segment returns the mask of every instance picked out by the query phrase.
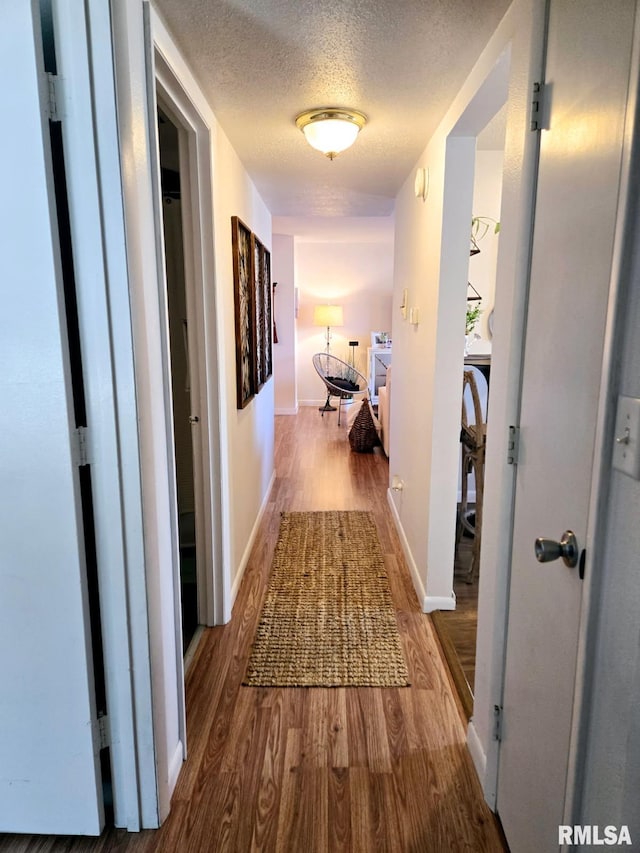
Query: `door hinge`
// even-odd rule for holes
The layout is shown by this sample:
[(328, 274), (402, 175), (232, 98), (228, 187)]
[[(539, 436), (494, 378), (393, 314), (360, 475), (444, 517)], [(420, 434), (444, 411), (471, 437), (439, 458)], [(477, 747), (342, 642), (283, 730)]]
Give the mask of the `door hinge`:
[(493, 722), (492, 739), (499, 742), (502, 740), (502, 726), (503, 710), (502, 706), (494, 705), (493, 716)]
[(101, 750), (110, 746), (110, 738), (109, 719), (107, 714), (100, 712), (97, 719), (97, 730), (99, 742), (99, 746)]
[(532, 92), (530, 116), (530, 131), (537, 131), (543, 129), (543, 114), (545, 86), (542, 82), (534, 82)]
[(58, 88), (59, 78), (51, 72), (46, 72), (47, 90), (47, 99), (46, 103), (47, 115), (50, 121), (55, 122), (60, 121), (59, 106), (59, 95)]
[(508, 429), (507, 456), (507, 462), (510, 466), (518, 463), (520, 439), (520, 428), (511, 424)]
[(76, 464), (80, 467), (85, 466), (90, 464), (88, 448), (88, 427), (79, 427), (74, 430), (75, 448)]

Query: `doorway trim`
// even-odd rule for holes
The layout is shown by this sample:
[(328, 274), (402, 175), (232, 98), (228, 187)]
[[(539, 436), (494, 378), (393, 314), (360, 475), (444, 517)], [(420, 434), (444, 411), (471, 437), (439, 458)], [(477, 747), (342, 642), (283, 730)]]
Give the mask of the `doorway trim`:
[[(163, 225), (160, 153), (156, 118), (159, 106), (178, 128), (182, 201), (185, 290), (190, 335), (188, 356), (191, 376), (191, 410), (200, 420), (192, 429), (198, 596), (198, 618), (206, 625), (222, 624), (224, 614), (220, 438), (219, 378), (215, 331), (216, 325), (215, 287), (207, 287), (206, 283), (215, 281), (214, 244), (203, 239), (204, 233), (213, 233), (211, 150), (211, 131), (157, 43), (155, 22), (149, 6), (145, 6), (148, 125), (158, 287), (158, 304), (162, 358), (161, 370), (162, 376), (170, 520), (176, 691), (181, 761), (175, 754), (169, 765), (169, 794), (173, 790), (183, 761), (187, 758), (184, 648), (182, 644), (182, 621), (178, 510), (173, 417), (171, 363), (169, 340), (169, 317)], [(202, 634), (196, 631), (196, 643)]]
[[(155, 89), (154, 116), (159, 105), (178, 127), (181, 182), (186, 295), (189, 324), (189, 361), (191, 376), (193, 408), (197, 407), (199, 422), (193, 432), (196, 514), (196, 551), (201, 556), (198, 567), (198, 610), (200, 623), (211, 626), (225, 623), (226, 601), (223, 567), (225, 549), (222, 519), (222, 461), (221, 446), (223, 433), (219, 390), (220, 374), (216, 327), (217, 318), (214, 245), (204, 236), (213, 234), (212, 169), (211, 164), (212, 132), (192, 99), (187, 88), (170, 63), (157, 38), (157, 18), (151, 13)], [(170, 401), (171, 381), (169, 365), (165, 362), (165, 391)], [(155, 194), (159, 213), (162, 201), (159, 178)], [(154, 141), (157, 153), (157, 135)], [(162, 262), (164, 282), (164, 256)]]

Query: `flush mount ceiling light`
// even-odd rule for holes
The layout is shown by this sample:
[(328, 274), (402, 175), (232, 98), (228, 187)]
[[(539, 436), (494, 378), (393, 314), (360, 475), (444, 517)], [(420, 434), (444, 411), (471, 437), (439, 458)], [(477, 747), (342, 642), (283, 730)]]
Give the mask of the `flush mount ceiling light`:
[(366, 123), (367, 119), (365, 115), (355, 110), (336, 108), (323, 108), (305, 111), (296, 117), (295, 124), (304, 134), (309, 144), (332, 160), (341, 152), (350, 147), (354, 142), (359, 132)]

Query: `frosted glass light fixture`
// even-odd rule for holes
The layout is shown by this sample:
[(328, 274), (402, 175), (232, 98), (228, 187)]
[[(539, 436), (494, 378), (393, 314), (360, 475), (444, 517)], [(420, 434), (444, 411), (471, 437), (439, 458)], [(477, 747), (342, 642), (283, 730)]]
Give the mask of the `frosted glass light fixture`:
[(355, 110), (335, 108), (322, 108), (320, 109), (308, 110), (298, 115), (295, 122), (297, 127), (303, 132), (309, 144), (332, 160), (341, 152), (350, 147), (355, 141), (359, 132), (366, 123), (367, 119), (365, 115)]
[(343, 310), (341, 305), (328, 305), (317, 305), (314, 309), (314, 325), (326, 327), (326, 352), (329, 353), (330, 349), (331, 331), (331, 327), (344, 326), (343, 317)]

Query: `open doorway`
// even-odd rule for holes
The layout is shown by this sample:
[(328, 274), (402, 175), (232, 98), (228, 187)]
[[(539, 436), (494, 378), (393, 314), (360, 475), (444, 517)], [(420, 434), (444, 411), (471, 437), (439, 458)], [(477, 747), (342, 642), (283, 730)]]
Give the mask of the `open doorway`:
[(182, 203), (178, 129), (162, 110), (158, 108), (158, 133), (161, 175), (162, 209), (167, 296), (174, 446), (179, 545), (182, 643), (185, 655), (198, 627), (198, 556), (196, 544), (196, 507), (192, 427), (198, 423), (198, 416), (192, 413), (189, 331), (185, 274)]
[[(464, 370), (472, 373), (472, 383), (465, 384), (464, 402), (465, 420), (484, 441), (489, 427), (489, 400), (495, 292), (499, 238), (507, 107), (505, 103), (477, 135), (473, 174), (472, 239), (469, 259)], [(482, 528), (483, 477), (477, 482), (475, 461), (471, 463), (470, 454), (460, 453), (453, 589), (456, 600), (456, 610), (434, 612), (434, 622), (465, 714), (469, 719), (473, 712), (478, 614), (479, 568)], [(478, 431), (476, 424), (479, 419), (482, 425)]]

